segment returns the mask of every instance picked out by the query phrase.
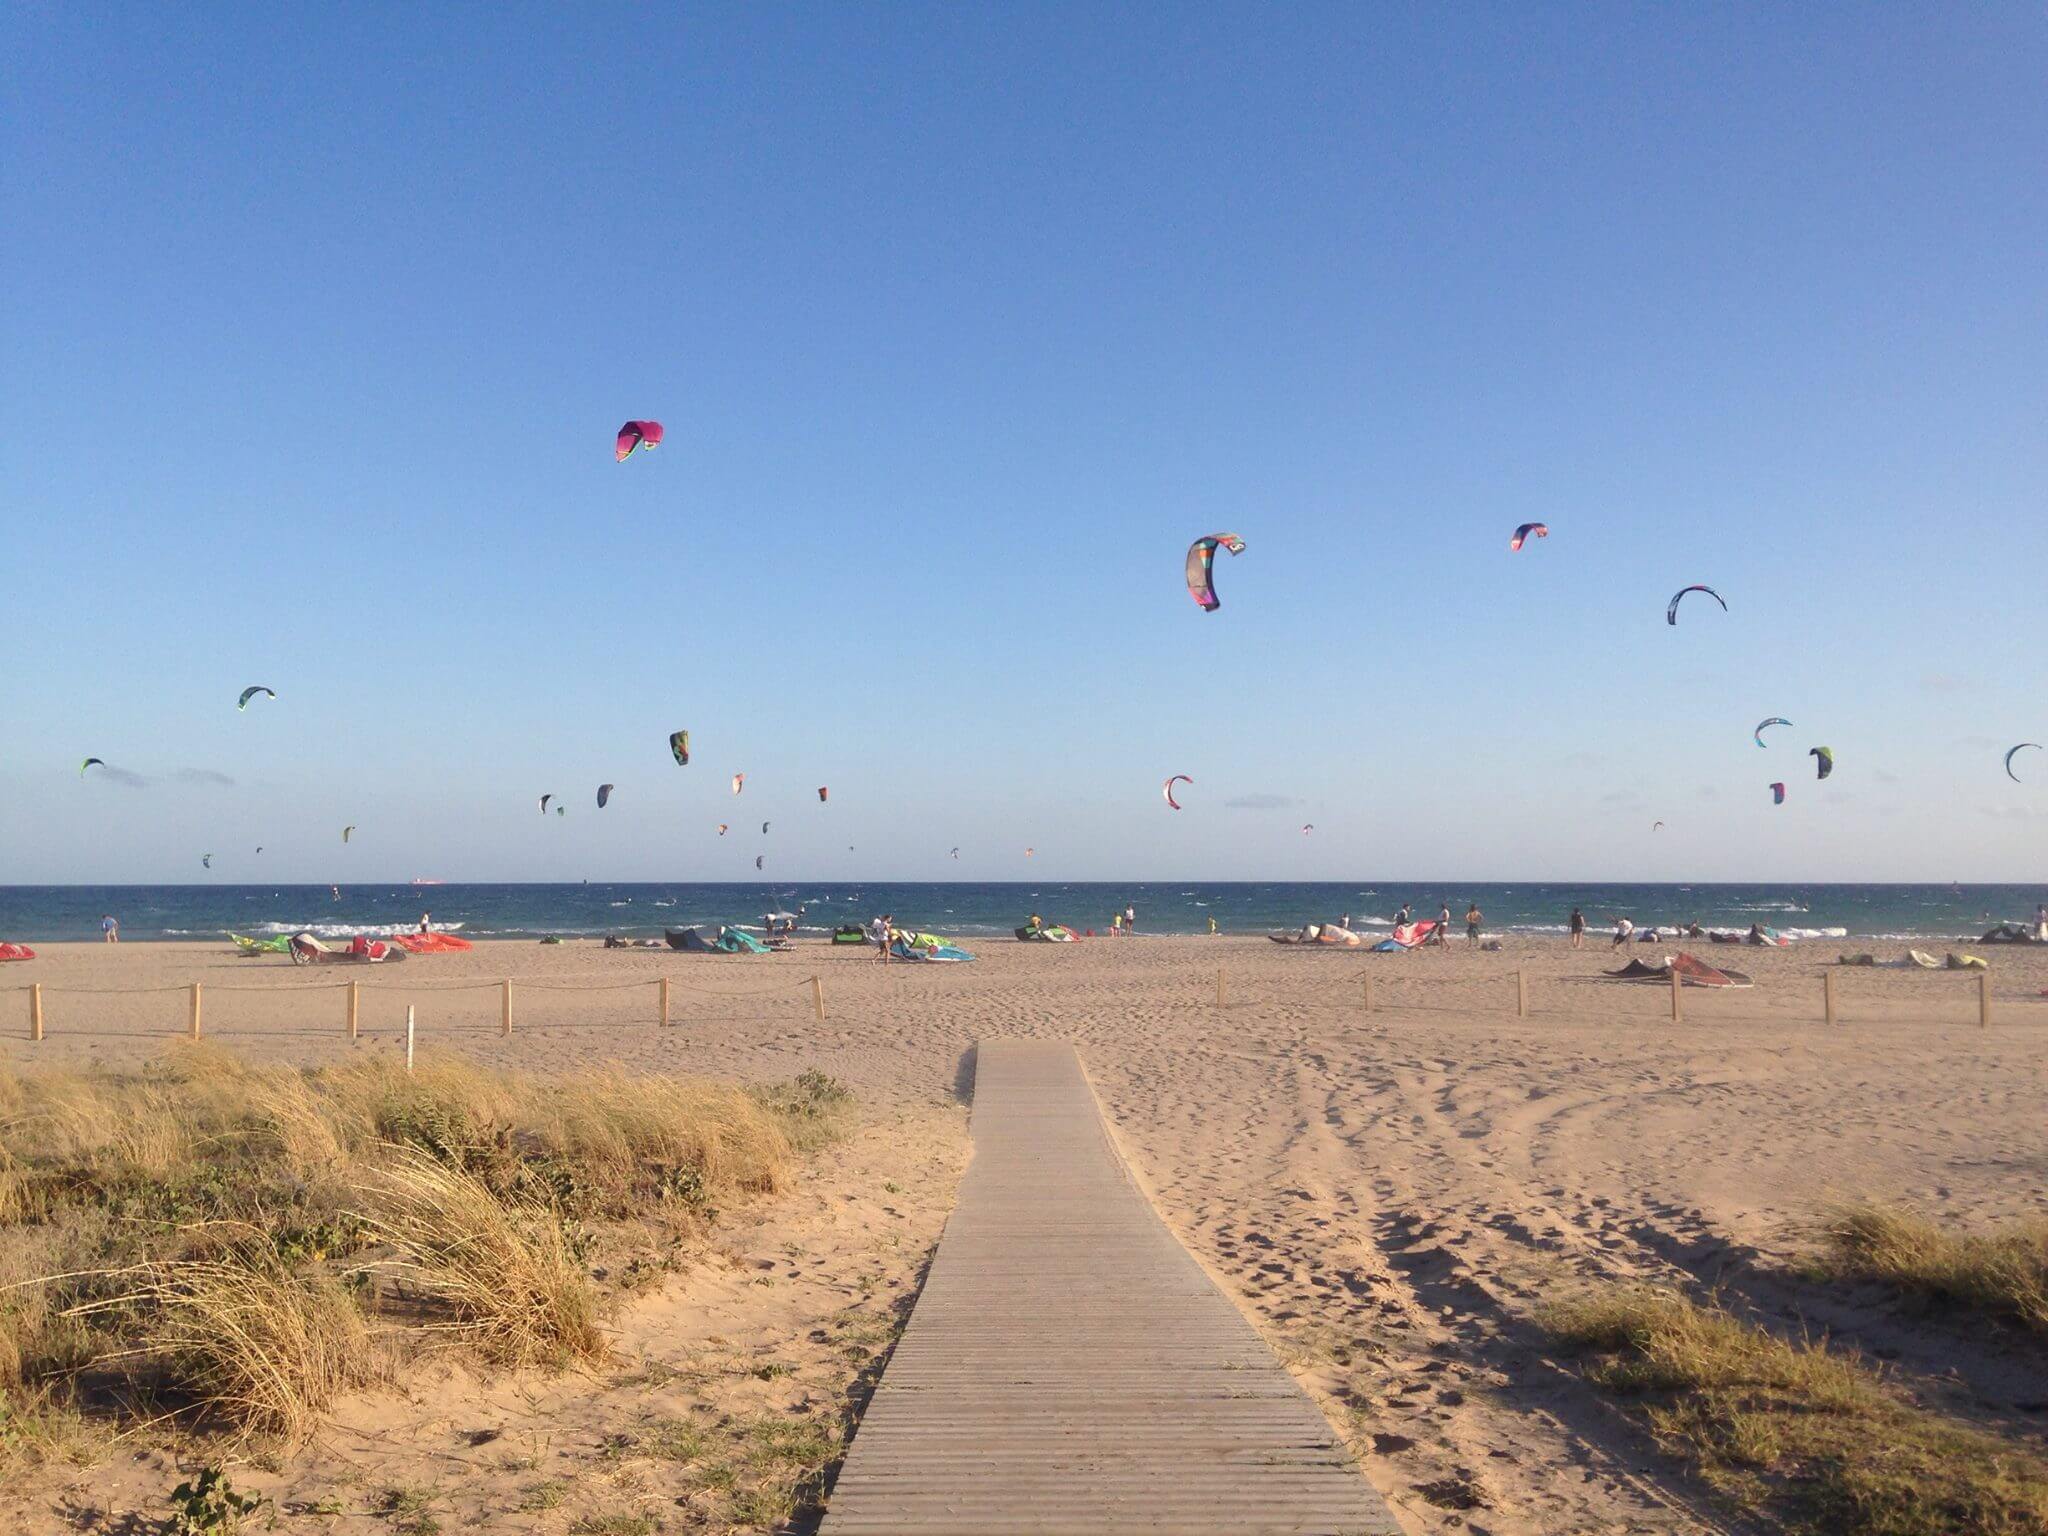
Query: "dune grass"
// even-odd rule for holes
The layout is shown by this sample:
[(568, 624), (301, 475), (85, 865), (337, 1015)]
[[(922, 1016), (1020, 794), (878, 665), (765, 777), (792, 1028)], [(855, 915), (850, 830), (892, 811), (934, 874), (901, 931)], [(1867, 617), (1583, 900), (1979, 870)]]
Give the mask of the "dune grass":
[(1993, 1318), (2037, 1334), (2048, 1334), (2048, 1222), (2025, 1223), (1995, 1234), (1957, 1233), (1906, 1210), (1862, 1204), (1834, 1212), (1821, 1230), (1821, 1250), (1806, 1265), (1810, 1279), (1884, 1284), (1934, 1311)]
[(385, 1376), (395, 1355), (445, 1343), (509, 1365), (555, 1365), (602, 1356), (607, 1292), (596, 1273), (641, 1278), (662, 1268), (645, 1260), (704, 1229), (723, 1201), (782, 1189), (843, 1093), (826, 1078), (767, 1095), (691, 1080), (596, 1071), (545, 1077), (496, 1071), (451, 1054), (423, 1054), (412, 1074), (385, 1057), (308, 1071), (254, 1064), (211, 1046), (187, 1046), (143, 1071), (0, 1070), (0, 1466), (74, 1452), (80, 1424), (115, 1427), (167, 1414), (197, 1430), (301, 1441), (338, 1394)]
[(1586, 1377), (1635, 1403), (1661, 1445), (1684, 1458), (1710, 1483), (1748, 1511), (1804, 1536), (1948, 1536), (1963, 1530), (1987, 1536), (2048, 1536), (2048, 1465), (2033, 1451), (1906, 1403), (1855, 1356), (1814, 1340), (1786, 1341), (1721, 1309), (1669, 1292), (1631, 1288), (1592, 1295), (1551, 1305), (1539, 1320), (1556, 1345), (1586, 1355)]

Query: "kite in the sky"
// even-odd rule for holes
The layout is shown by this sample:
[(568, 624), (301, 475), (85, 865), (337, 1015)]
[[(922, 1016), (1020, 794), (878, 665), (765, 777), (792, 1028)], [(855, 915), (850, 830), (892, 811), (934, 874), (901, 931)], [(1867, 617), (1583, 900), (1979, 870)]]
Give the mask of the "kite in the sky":
[(559, 817), (566, 815), (566, 805), (557, 805), (555, 808), (555, 813)]
[[(89, 757), (82, 761), (80, 769), (80, 777), (84, 776), (87, 769), (94, 765), (105, 766), (104, 760), (97, 757)], [(2008, 772), (2010, 761), (2010, 754), (2008, 754)]]
[(1792, 726), (1793, 722), (1781, 717), (1770, 717), (1758, 723), (1754, 731), (1754, 738), (1757, 746), (1761, 748), (1766, 746), (1761, 734), (1764, 729), (1775, 725)]
[(1222, 533), (1197, 539), (1188, 550), (1185, 568), (1186, 583), (1191, 596), (1204, 611), (1213, 611), (1220, 607), (1220, 600), (1214, 590), (1212, 568), (1216, 550), (1220, 546), (1234, 556), (1243, 552), (1246, 542), (1236, 534)]
[(755, 862), (756, 871), (763, 869), (764, 856), (757, 855)]
[(1025, 851), (1025, 856), (1028, 858), (1035, 856), (1035, 848), (1027, 847)]
[(343, 829), (342, 836), (342, 840), (345, 844), (349, 842), (353, 832), (356, 828), (354, 824), (350, 824)]
[(1785, 801), (1786, 789), (1784, 782), (1774, 782), (1769, 786), (1772, 792), (1774, 804), (1781, 804)]
[(726, 835), (729, 829), (729, 824), (720, 823), (717, 829), (718, 835), (722, 836)]
[(211, 863), (212, 855), (209, 853), (202, 856), (202, 864), (205, 869), (211, 869)]
[(1313, 824), (1304, 824), (1301, 828), (1302, 835), (1306, 835), (1314, 831)]
[(1665, 821), (1658, 820), (1653, 823), (1653, 833), (1657, 830), (1662, 829), (1665, 825)]
[(829, 786), (820, 786), (817, 791), (820, 802), (823, 803), (827, 802), (829, 797)]
[(1167, 804), (1170, 808), (1177, 811), (1182, 808), (1174, 797), (1173, 790), (1174, 783), (1185, 782), (1191, 785), (1195, 782), (1188, 775), (1174, 775), (1165, 780), (1162, 787), (1164, 797)]
[(746, 775), (742, 772), (733, 774), (731, 782), (732, 793), (738, 796), (742, 791)]
[(689, 761), (689, 731), (679, 730), (671, 733), (669, 740), (670, 749), (678, 766), (686, 766)]
[(615, 786), (609, 783), (599, 785), (596, 796), (597, 804), (601, 810), (607, 805)]
[(262, 846), (260, 845), (255, 848), (255, 853), (259, 855), (264, 851)]
[(770, 825), (769, 821), (764, 820), (761, 826), (762, 835), (767, 835)]
[(544, 815), (547, 811), (550, 802), (554, 797), (551, 793), (540, 795), (538, 802), (538, 809), (539, 813)]
[(1830, 747), (1820, 746), (1810, 749), (1809, 754), (1817, 759), (1817, 779), (1825, 780), (1834, 769), (1834, 756)]
[(1547, 525), (1539, 522), (1521, 524), (1511, 537), (1510, 546), (1511, 552), (1520, 551), (1529, 537), (1546, 538), (1548, 534)]
[(957, 860), (959, 855), (959, 849), (956, 847), (951, 850), (950, 857), (955, 860)]
[(276, 696), (273, 690), (265, 686), (258, 685), (248, 687), (242, 690), (239, 697), (237, 706), (238, 710), (245, 710), (253, 697), (260, 694), (274, 700)]
[(617, 462), (623, 462), (635, 451), (641, 449), (652, 449), (659, 446), (663, 439), (663, 428), (659, 422), (646, 420), (630, 420), (624, 424), (617, 435), (615, 456)]
[(1679, 603), (1684, 596), (1692, 592), (1702, 592), (1713, 598), (1722, 607), (1723, 611), (1727, 611), (1727, 605), (1717, 592), (1708, 586), (1694, 584), (1680, 589), (1671, 599), (1667, 609), (1667, 623), (1676, 626)]
[(2015, 782), (2021, 782), (2013, 771), (2012, 764), (2013, 758), (2018, 751), (2029, 748), (2037, 750), (2043, 750), (2040, 743), (2023, 742), (2009, 749), (2005, 755), (2004, 762), (2005, 770), (2010, 778)]

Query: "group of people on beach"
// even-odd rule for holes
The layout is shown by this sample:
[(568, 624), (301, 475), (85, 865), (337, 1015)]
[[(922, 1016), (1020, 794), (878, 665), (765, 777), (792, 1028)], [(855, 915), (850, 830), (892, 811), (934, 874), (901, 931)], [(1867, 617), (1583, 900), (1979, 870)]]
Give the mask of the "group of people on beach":
[[(1422, 941), (1424, 947), (1446, 947), (1452, 926), (1451, 906), (1444, 902), (1430, 932)], [(1468, 945), (1479, 945), (1483, 929), (1483, 914), (1475, 900), (1468, 904), (1464, 917)], [(1411, 926), (1414, 922), (1411, 903), (1404, 902), (1391, 921), (1397, 930)], [(1340, 926), (1349, 929), (1350, 917), (1346, 914)]]

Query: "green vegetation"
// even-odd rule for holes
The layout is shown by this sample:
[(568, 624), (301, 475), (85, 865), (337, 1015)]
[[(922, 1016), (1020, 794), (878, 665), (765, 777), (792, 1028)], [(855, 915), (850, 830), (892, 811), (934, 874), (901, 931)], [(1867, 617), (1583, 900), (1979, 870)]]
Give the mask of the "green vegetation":
[(2048, 1335), (2048, 1223), (2029, 1223), (2008, 1232), (1989, 1235), (1957, 1234), (1912, 1213), (1873, 1206), (1856, 1206), (1837, 1213), (1822, 1230), (1823, 1248), (1808, 1266), (1809, 1278), (1884, 1284), (1930, 1309), (1989, 1317)]
[(1542, 1324), (1556, 1344), (1587, 1355), (1587, 1379), (1635, 1401), (1657, 1440), (1749, 1512), (1774, 1518), (1802, 1536), (2048, 1536), (2048, 1465), (2035, 1452), (1903, 1402), (1855, 1357), (1815, 1341), (1787, 1342), (1722, 1310), (1668, 1292), (1628, 1289), (1561, 1303), (1543, 1313)]
[(168, 1415), (189, 1429), (296, 1445), (339, 1394), (377, 1381), (426, 1344), (457, 1344), (492, 1362), (559, 1365), (603, 1356), (601, 1320), (609, 1295), (672, 1271), (674, 1245), (701, 1232), (722, 1200), (786, 1187), (798, 1148), (828, 1135), (846, 1091), (818, 1073), (757, 1093), (677, 1079), (598, 1072), (547, 1078), (492, 1071), (456, 1056), (424, 1055), (413, 1074), (380, 1057), (309, 1071), (254, 1065), (212, 1047), (187, 1046), (143, 1071), (0, 1070), (0, 1471), (53, 1458), (90, 1459), (95, 1434)]

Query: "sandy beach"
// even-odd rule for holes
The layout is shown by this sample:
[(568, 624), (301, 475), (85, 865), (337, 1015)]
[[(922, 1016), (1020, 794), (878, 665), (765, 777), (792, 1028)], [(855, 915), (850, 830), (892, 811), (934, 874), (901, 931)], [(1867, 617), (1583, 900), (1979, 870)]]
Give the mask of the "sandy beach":
[[(194, 945), (52, 945), (4, 983), (43, 982), (46, 1039), (30, 1044), (24, 991), (0, 991), (0, 1060), (133, 1063), (178, 1047), (200, 982), (205, 1036), (261, 1059), (309, 1063), (401, 1048), (404, 1007), (415, 1006), (422, 1042), (537, 1071), (599, 1062), (767, 1082), (816, 1065), (856, 1089), (867, 1127), (890, 1126), (897, 1160), (927, 1164), (916, 1237), (934, 1239), (958, 1162), (976, 1039), (1005, 1034), (1072, 1038), (1132, 1164), (1166, 1219), (1350, 1438), (1367, 1473), (1415, 1531), (1719, 1530), (1648, 1443), (1541, 1350), (1526, 1325), (1532, 1302), (1575, 1276), (1717, 1281), (1749, 1304), (1847, 1337), (1967, 1413), (2039, 1435), (2037, 1389), (2024, 1372), (1878, 1307), (1796, 1290), (1779, 1269), (1833, 1204), (1896, 1200), (1947, 1220), (1986, 1222), (2037, 1212), (2048, 1191), (2038, 1091), (2048, 1067), (2048, 949), (1993, 950), (1994, 1026), (1981, 1029), (1973, 976), (1886, 969), (1840, 971), (1835, 1028), (1821, 1024), (1823, 973), (1839, 945), (1713, 951), (1756, 976), (1751, 991), (1684, 994), (1685, 1022), (1672, 1024), (1668, 989), (1605, 982), (1606, 939), (1395, 955), (1296, 952), (1256, 939), (1141, 938), (1060, 946), (986, 942), (973, 966), (878, 965), (867, 951), (812, 944), (756, 960), (508, 943), (386, 967), (297, 969)], [(345, 980), (362, 980), (359, 1040), (345, 1037)], [(513, 1034), (499, 1035), (504, 978), (513, 980)], [(657, 980), (671, 977), (671, 1026), (659, 1026)], [(1529, 1016), (1516, 1017), (1517, 971), (1527, 976)], [(815, 1018), (810, 977), (819, 977), (827, 1018)], [(804, 1242), (785, 1214), (777, 1241)]]

